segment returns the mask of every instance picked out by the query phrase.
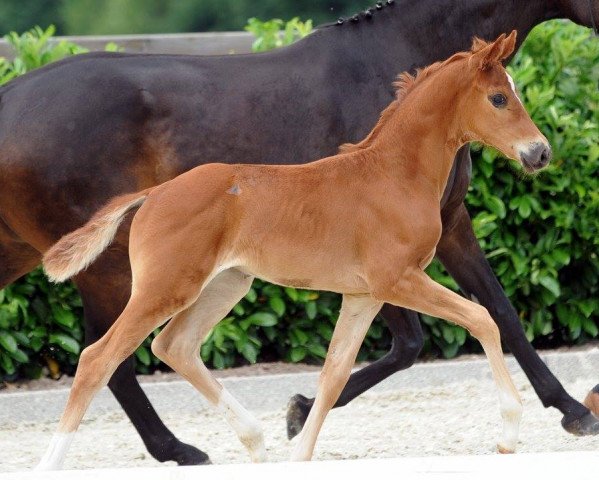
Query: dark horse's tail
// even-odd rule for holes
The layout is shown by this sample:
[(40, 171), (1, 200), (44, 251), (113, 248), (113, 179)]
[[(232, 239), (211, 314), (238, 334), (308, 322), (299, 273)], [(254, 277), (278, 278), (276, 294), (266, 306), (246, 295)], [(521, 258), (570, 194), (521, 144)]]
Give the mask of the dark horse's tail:
[(64, 236), (46, 252), (43, 258), (43, 264), (47, 275), (53, 282), (61, 282), (73, 276), (91, 264), (112, 242), (117, 231), (127, 212), (142, 205), (153, 187), (139, 192), (116, 197), (101, 209), (84, 225), (78, 229)]

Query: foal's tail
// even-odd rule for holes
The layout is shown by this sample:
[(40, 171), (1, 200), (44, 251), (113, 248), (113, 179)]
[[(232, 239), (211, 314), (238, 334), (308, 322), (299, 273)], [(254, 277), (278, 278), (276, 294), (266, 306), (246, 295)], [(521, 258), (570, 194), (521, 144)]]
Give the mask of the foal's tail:
[(116, 197), (101, 209), (84, 225), (78, 229), (64, 236), (44, 254), (43, 265), (46, 273), (50, 280), (56, 282), (64, 281), (87, 267), (108, 247), (113, 240), (119, 227), (127, 212), (142, 205), (153, 187), (139, 192)]

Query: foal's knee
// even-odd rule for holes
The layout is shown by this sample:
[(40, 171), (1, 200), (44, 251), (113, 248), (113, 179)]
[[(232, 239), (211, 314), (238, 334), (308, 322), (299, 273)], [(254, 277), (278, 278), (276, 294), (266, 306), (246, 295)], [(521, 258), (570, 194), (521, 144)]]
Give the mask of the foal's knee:
[(489, 313), (486, 308), (479, 305), (474, 305), (472, 311), (471, 316), (468, 320), (467, 327), (470, 333), (482, 343), (500, 343), (500, 335), (498, 327)]
[(108, 358), (102, 355), (104, 350), (97, 344), (92, 344), (82, 350), (79, 358), (77, 370), (78, 385), (83, 388), (98, 388), (107, 383), (113, 371), (118, 365), (113, 358)]

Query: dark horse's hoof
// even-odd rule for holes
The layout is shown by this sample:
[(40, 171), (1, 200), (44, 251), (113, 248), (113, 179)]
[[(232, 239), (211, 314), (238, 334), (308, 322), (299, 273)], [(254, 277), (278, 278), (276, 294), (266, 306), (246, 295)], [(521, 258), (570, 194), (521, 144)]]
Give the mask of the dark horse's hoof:
[(174, 438), (163, 446), (159, 455), (153, 455), (159, 462), (174, 461), (180, 466), (203, 465), (211, 464), (211, 462), (208, 455), (195, 447), (182, 442), (175, 438)]
[(588, 412), (581, 417), (575, 418), (571, 418), (567, 415), (564, 416), (561, 423), (564, 429), (568, 432), (576, 436), (597, 435), (599, 434), (599, 418), (594, 415), (590, 412)]
[(287, 435), (289, 440), (290, 440), (300, 433), (303, 427), (312, 406), (312, 401), (300, 394), (296, 394), (289, 400), (286, 418), (287, 424)]

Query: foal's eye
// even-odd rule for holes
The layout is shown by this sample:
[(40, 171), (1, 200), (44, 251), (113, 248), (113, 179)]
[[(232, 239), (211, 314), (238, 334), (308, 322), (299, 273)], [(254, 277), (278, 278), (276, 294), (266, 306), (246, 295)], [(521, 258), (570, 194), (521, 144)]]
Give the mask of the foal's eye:
[(489, 99), (495, 108), (502, 108), (506, 106), (507, 102), (507, 99), (504, 94), (498, 93), (490, 96)]

